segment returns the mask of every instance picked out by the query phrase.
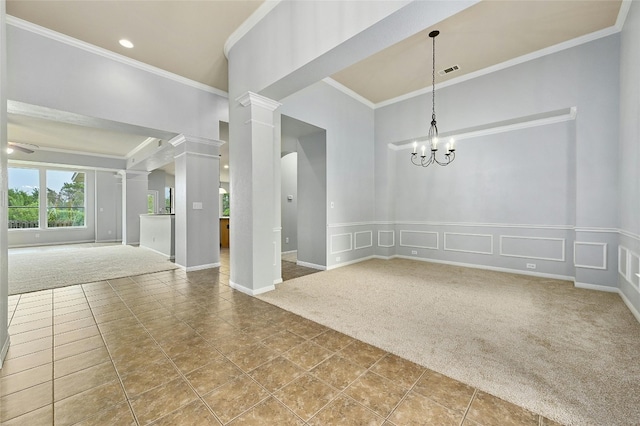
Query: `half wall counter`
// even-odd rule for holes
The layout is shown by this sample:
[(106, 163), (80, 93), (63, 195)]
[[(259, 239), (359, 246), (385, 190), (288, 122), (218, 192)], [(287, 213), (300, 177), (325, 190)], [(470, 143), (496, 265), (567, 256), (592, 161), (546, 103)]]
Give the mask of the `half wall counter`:
[(171, 260), (175, 259), (175, 214), (142, 214), (140, 217), (140, 246), (147, 248), (166, 256)]

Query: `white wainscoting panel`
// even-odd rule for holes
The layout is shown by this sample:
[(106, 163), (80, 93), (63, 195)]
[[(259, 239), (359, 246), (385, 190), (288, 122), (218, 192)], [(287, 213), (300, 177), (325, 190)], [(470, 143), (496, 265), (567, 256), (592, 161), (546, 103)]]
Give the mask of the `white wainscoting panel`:
[(355, 242), (354, 247), (356, 250), (359, 249), (368, 248), (373, 246), (373, 231), (360, 231), (354, 233), (354, 238)]
[(606, 270), (608, 262), (607, 257), (607, 243), (595, 242), (580, 242), (576, 241), (574, 244), (574, 267), (603, 270)]
[(330, 242), (330, 254), (336, 254), (346, 252), (353, 250), (353, 237), (352, 233), (345, 233), (339, 234), (331, 235)]
[(378, 233), (378, 246), (381, 247), (394, 247), (395, 245), (395, 231), (379, 230)]
[(634, 252), (628, 250), (629, 254), (629, 258), (628, 262), (629, 266), (629, 281), (636, 289), (640, 291), (640, 277), (637, 275), (640, 274), (640, 256)]
[(431, 231), (422, 231), (400, 230), (399, 245), (403, 247), (410, 247), (439, 250), (439, 233)]
[(561, 262), (565, 262), (565, 248), (566, 240), (562, 238), (532, 237), (526, 236), (500, 235), (500, 256), (545, 260)]
[(629, 274), (629, 252), (627, 248), (619, 244), (618, 251), (618, 271), (624, 278), (626, 280), (630, 283)]
[(493, 235), (489, 234), (452, 233), (448, 232), (444, 232), (444, 250), (479, 254), (493, 254)]

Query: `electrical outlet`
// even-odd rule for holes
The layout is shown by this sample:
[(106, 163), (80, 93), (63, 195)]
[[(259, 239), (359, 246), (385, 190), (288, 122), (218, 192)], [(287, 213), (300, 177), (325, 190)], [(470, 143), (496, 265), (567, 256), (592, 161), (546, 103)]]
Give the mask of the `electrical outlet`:
[(536, 264), (532, 263), (527, 263), (526, 266), (527, 269), (536, 269)]
[(342, 258), (338, 256), (337, 258), (336, 256), (336, 260), (338, 263), (341, 259)]
[(107, 231), (108, 235), (111, 235), (112, 231), (110, 230)]
[(285, 239), (285, 243), (288, 244), (289, 242), (289, 237), (286, 237)]
[(411, 253), (413, 255), (417, 255), (418, 254), (417, 250), (412, 250)]
[(39, 234), (35, 234), (35, 238), (40, 238), (40, 234), (38, 233)]
[(330, 206), (333, 210), (334, 206), (334, 202), (332, 200), (330, 203)]

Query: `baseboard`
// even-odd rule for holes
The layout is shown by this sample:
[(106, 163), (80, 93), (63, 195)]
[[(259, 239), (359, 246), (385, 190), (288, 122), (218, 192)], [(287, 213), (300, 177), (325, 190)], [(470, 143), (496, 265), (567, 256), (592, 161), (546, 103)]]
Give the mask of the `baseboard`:
[(0, 351), (0, 369), (1, 369), (5, 358), (10, 346), (10, 337), (8, 332), (5, 340)]
[(273, 285), (254, 290), (236, 283), (230, 280), (229, 285), (230, 287), (243, 293), (252, 296), (256, 296), (260, 294), (275, 290), (275, 285)]
[(289, 250), (291, 251), (281, 252), (281, 255), (295, 253), (298, 251), (296, 250)]
[(575, 281), (574, 282), (574, 286), (577, 288), (592, 290), (607, 292), (611, 292), (615, 293), (619, 292), (618, 288), (617, 287), (613, 287), (593, 284), (583, 283)]
[(111, 239), (109, 240), (95, 240), (95, 243), (115, 243), (122, 242), (122, 240), (115, 239)]
[(172, 261), (175, 260), (175, 256), (167, 255), (167, 254), (149, 247), (145, 246), (138, 246), (141, 248), (154, 252), (163, 256), (167, 258)]
[(627, 307), (631, 312), (639, 323), (640, 323), (640, 313), (627, 297), (620, 289), (617, 289), (617, 291), (620, 296)]
[(95, 240), (81, 240), (79, 241), (65, 241), (57, 242), (41, 243), (25, 244), (21, 244), (8, 246), (9, 249), (14, 248), (35, 247), (44, 246), (67, 245), (80, 244), (95, 243)]
[(284, 281), (283, 280), (282, 278), (277, 278), (279, 279), (275, 279), (273, 282), (274, 285), (280, 284)]
[(366, 257), (357, 259), (350, 261), (332, 265), (326, 267), (326, 270), (330, 270), (358, 263), (375, 258), (376, 256), (372, 255)]
[(176, 264), (178, 267), (186, 272), (191, 272), (208, 269), (219, 267), (222, 265), (218, 262), (219, 263), (214, 263), (201, 265), (186, 267), (182, 265)]
[(448, 265), (466, 267), (476, 269), (489, 270), (499, 272), (512, 273), (522, 275), (533, 276), (537, 277), (569, 281), (574, 281), (574, 277), (561, 275), (526, 271), (506, 268), (489, 266), (485, 265), (471, 264), (459, 262), (431, 259), (419, 258), (410, 256), (396, 255), (394, 257), (398, 258), (423, 261), (431, 263), (447, 264)]
[(327, 267), (322, 265), (319, 265), (307, 262), (299, 261), (298, 261), (295, 263), (299, 266), (301, 266), (319, 270), (327, 270)]

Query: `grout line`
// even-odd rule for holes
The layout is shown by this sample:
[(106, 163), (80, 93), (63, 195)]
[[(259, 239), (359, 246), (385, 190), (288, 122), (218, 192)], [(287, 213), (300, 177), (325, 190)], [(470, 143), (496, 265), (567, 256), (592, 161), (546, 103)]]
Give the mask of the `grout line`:
[(475, 398), (477, 394), (478, 390), (477, 388), (474, 388), (474, 392), (465, 411), (464, 412), (463, 417), (461, 421), (460, 426), (462, 426), (463, 425), (467, 415)]

